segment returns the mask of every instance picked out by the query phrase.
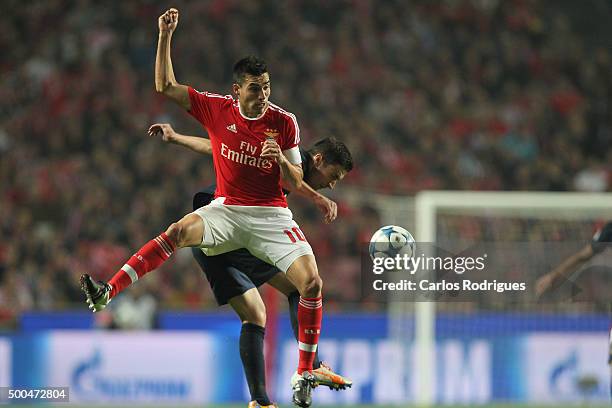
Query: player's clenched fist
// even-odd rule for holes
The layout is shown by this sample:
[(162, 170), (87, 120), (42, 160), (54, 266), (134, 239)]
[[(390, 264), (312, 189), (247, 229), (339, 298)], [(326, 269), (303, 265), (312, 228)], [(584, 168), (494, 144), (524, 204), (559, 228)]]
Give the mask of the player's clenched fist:
[(277, 162), (277, 163), (281, 163), (282, 158), (282, 152), (277, 142), (273, 139), (266, 139), (262, 147), (261, 157), (269, 158)]
[(160, 32), (167, 32), (172, 33), (176, 28), (178, 24), (179, 13), (177, 9), (171, 8), (163, 13), (158, 19), (158, 24)]

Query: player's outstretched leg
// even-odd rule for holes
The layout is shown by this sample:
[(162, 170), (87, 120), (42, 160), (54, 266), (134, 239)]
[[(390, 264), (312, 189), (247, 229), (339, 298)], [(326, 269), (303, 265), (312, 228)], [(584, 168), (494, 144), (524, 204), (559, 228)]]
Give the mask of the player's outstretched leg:
[(85, 294), (90, 308), (95, 312), (104, 309), (111, 299), (127, 287), (149, 272), (157, 268), (162, 264), (179, 248), (199, 245), (204, 235), (204, 224), (200, 216), (192, 213), (184, 217), (179, 221), (170, 225), (166, 231), (147, 243), (136, 252), (111, 279), (108, 283), (101, 281), (97, 283), (87, 274), (81, 276), (81, 287)]
[(86, 296), (86, 301), (90, 309), (92, 309), (94, 313), (105, 308), (110, 301), (111, 300), (110, 295), (111, 288), (109, 284), (102, 281), (96, 282), (87, 274), (83, 274), (80, 278), (80, 285)]
[[(317, 345), (313, 363), (313, 369), (312, 373), (315, 377), (316, 385), (321, 385), (326, 386), (333, 390), (343, 390), (352, 386), (352, 382), (351, 380), (336, 373), (326, 364), (319, 360), (319, 349)], [(299, 292), (295, 291), (287, 295), (289, 304), (291, 324), (296, 339), (297, 341), (299, 336), (298, 319), (298, 308), (300, 297)]]

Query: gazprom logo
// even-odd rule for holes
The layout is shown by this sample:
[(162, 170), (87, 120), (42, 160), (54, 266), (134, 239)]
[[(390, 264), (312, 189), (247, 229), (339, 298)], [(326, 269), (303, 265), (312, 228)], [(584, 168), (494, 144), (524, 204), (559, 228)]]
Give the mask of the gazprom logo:
[(153, 374), (150, 376), (146, 375), (130, 377), (107, 374), (104, 369), (104, 357), (100, 349), (95, 349), (92, 356), (76, 365), (71, 376), (71, 386), (76, 394), (83, 399), (138, 400), (156, 400), (160, 399), (171, 400), (185, 400), (190, 396), (191, 388), (190, 382), (179, 378), (167, 378)]
[(549, 378), (549, 386), (551, 391), (557, 398), (574, 399), (582, 399), (587, 397), (599, 399), (603, 399), (607, 398), (607, 393), (606, 384), (599, 380), (596, 371), (592, 371), (586, 368), (581, 362), (581, 356), (583, 356), (579, 350), (574, 349), (570, 351), (566, 358), (559, 361), (552, 367)]

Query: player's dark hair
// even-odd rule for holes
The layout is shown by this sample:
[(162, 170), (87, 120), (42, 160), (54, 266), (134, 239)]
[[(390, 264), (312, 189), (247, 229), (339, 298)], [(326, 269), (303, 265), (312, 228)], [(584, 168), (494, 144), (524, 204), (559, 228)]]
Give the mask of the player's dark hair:
[(242, 84), (246, 75), (258, 76), (262, 75), (268, 71), (266, 62), (262, 59), (251, 55), (241, 59), (235, 63), (233, 70), (233, 78), (234, 82), (240, 85)]
[(349, 173), (353, 167), (353, 160), (349, 150), (345, 144), (334, 137), (327, 137), (327, 138), (317, 141), (308, 152), (313, 155), (320, 153), (327, 164), (334, 165), (339, 165)]

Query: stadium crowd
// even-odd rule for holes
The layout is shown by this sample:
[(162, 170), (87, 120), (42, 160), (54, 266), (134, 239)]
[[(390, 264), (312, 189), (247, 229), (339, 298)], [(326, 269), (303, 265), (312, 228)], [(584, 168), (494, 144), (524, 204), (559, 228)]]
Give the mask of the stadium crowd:
[[(320, 262), (328, 311), (360, 302), (359, 259), (353, 256), (380, 224), (376, 209), (343, 201), (342, 190), (349, 188), (393, 194), (412, 194), (424, 189), (608, 191), (612, 154), (608, 148), (612, 135), (612, 56), (609, 48), (592, 40), (596, 22), (584, 28), (554, 3), (525, 0), (501, 1), (394, 1), (266, 1), (212, 0), (194, 2), (176, 1), (182, 17), (173, 40), (173, 61), (177, 79), (196, 88), (228, 94), (232, 62), (247, 54), (257, 54), (268, 60), (273, 86), (272, 100), (298, 115), (304, 147), (325, 136), (334, 135), (346, 142), (353, 154), (356, 169), (338, 186), (339, 220), (326, 226), (313, 206), (294, 197), (290, 203)], [(205, 135), (193, 119), (155, 94), (153, 76), (158, 16), (166, 5), (144, 0), (109, 4), (92, 0), (37, 2), (24, 6), (16, 0), (3, 3), (5, 17), (0, 27), (0, 215), (0, 320), (11, 321), (23, 310), (73, 307), (84, 300), (78, 289), (78, 276), (85, 271), (99, 278), (109, 277), (128, 255), (190, 208), (192, 194), (214, 180), (211, 159), (145, 136), (149, 124), (169, 121), (179, 132)], [(141, 282), (164, 308), (207, 308), (215, 303), (188, 250), (180, 252), (164, 267)], [(610, 11), (605, 1), (592, 3)]]

